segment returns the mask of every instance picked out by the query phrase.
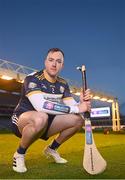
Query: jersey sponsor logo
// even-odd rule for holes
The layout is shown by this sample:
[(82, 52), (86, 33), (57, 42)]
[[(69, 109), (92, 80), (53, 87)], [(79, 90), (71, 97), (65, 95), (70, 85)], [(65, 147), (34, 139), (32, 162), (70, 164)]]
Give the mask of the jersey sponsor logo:
[(62, 86), (60, 86), (60, 92), (63, 93), (64, 91), (64, 87)]
[(33, 82), (30, 82), (28, 86), (29, 89), (33, 89), (37, 87), (37, 84)]
[(61, 103), (61, 99), (59, 98), (52, 98), (46, 97), (43, 99), (48, 100), (54, 102)]
[(60, 94), (52, 94), (44, 93), (42, 94), (44, 98), (44, 99), (50, 101), (60, 103), (62, 102), (62, 96), (64, 95)]
[(58, 105), (55, 104), (54, 107), (55, 110), (60, 112), (69, 113), (70, 110), (68, 106)]
[(55, 85), (50, 85), (51, 88), (55, 88)]
[(54, 104), (50, 102), (45, 102), (43, 106), (44, 108), (50, 110), (54, 110)]
[(51, 103), (51, 102), (46, 101), (45, 103), (44, 101), (43, 108), (45, 109), (55, 111), (66, 113), (69, 113), (70, 109), (69, 107), (64, 105)]

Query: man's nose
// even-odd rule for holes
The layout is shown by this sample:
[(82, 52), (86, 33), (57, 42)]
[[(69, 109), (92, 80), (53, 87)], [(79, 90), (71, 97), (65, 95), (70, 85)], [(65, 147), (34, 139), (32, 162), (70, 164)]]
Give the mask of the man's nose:
[(53, 61), (53, 64), (51, 65), (56, 66), (56, 61)]

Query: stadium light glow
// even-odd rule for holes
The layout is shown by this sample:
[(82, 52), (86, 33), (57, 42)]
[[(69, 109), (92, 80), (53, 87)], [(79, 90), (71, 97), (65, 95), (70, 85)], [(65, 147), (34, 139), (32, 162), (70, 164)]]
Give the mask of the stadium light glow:
[(24, 83), (24, 80), (18, 80), (19, 83)]
[(103, 97), (104, 98), (100, 98), (101, 101), (107, 101), (107, 98)]
[(94, 96), (91, 98), (96, 99), (97, 99), (97, 100), (101, 98), (98, 96)]
[[(106, 96), (106, 95), (99, 93), (101, 94), (98, 94), (92, 93), (91, 96), (92, 99), (106, 102), (111, 103), (115, 102), (114, 101), (114, 98), (110, 96)], [(78, 90), (77, 92), (69, 91), (72, 93), (76, 95), (76, 96), (80, 96), (80, 92)]]
[(77, 95), (75, 96), (80, 96), (80, 92), (77, 92), (73, 94)]
[(109, 99), (108, 101), (107, 99), (107, 102), (112, 103), (113, 101), (113, 99)]
[(13, 78), (9, 76), (5, 75), (3, 75), (2, 74), (1, 79), (8, 80), (12, 80)]

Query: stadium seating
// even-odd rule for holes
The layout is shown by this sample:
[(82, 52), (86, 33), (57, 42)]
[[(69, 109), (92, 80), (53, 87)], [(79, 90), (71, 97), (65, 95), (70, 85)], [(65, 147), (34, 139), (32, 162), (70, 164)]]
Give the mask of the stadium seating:
[(10, 118), (16, 105), (17, 105), (20, 95), (20, 93), (14, 92), (9, 92), (2, 90), (0, 90), (0, 130), (10, 130), (11, 128), (11, 122)]

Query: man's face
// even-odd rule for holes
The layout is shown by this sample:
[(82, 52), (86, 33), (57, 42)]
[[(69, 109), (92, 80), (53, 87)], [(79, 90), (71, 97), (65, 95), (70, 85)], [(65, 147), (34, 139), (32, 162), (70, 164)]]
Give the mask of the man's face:
[(57, 74), (58, 76), (58, 74), (61, 70), (63, 68), (64, 60), (62, 53), (59, 51), (55, 52), (50, 52), (47, 57), (45, 61), (45, 67), (47, 72), (50, 76), (55, 77)]

